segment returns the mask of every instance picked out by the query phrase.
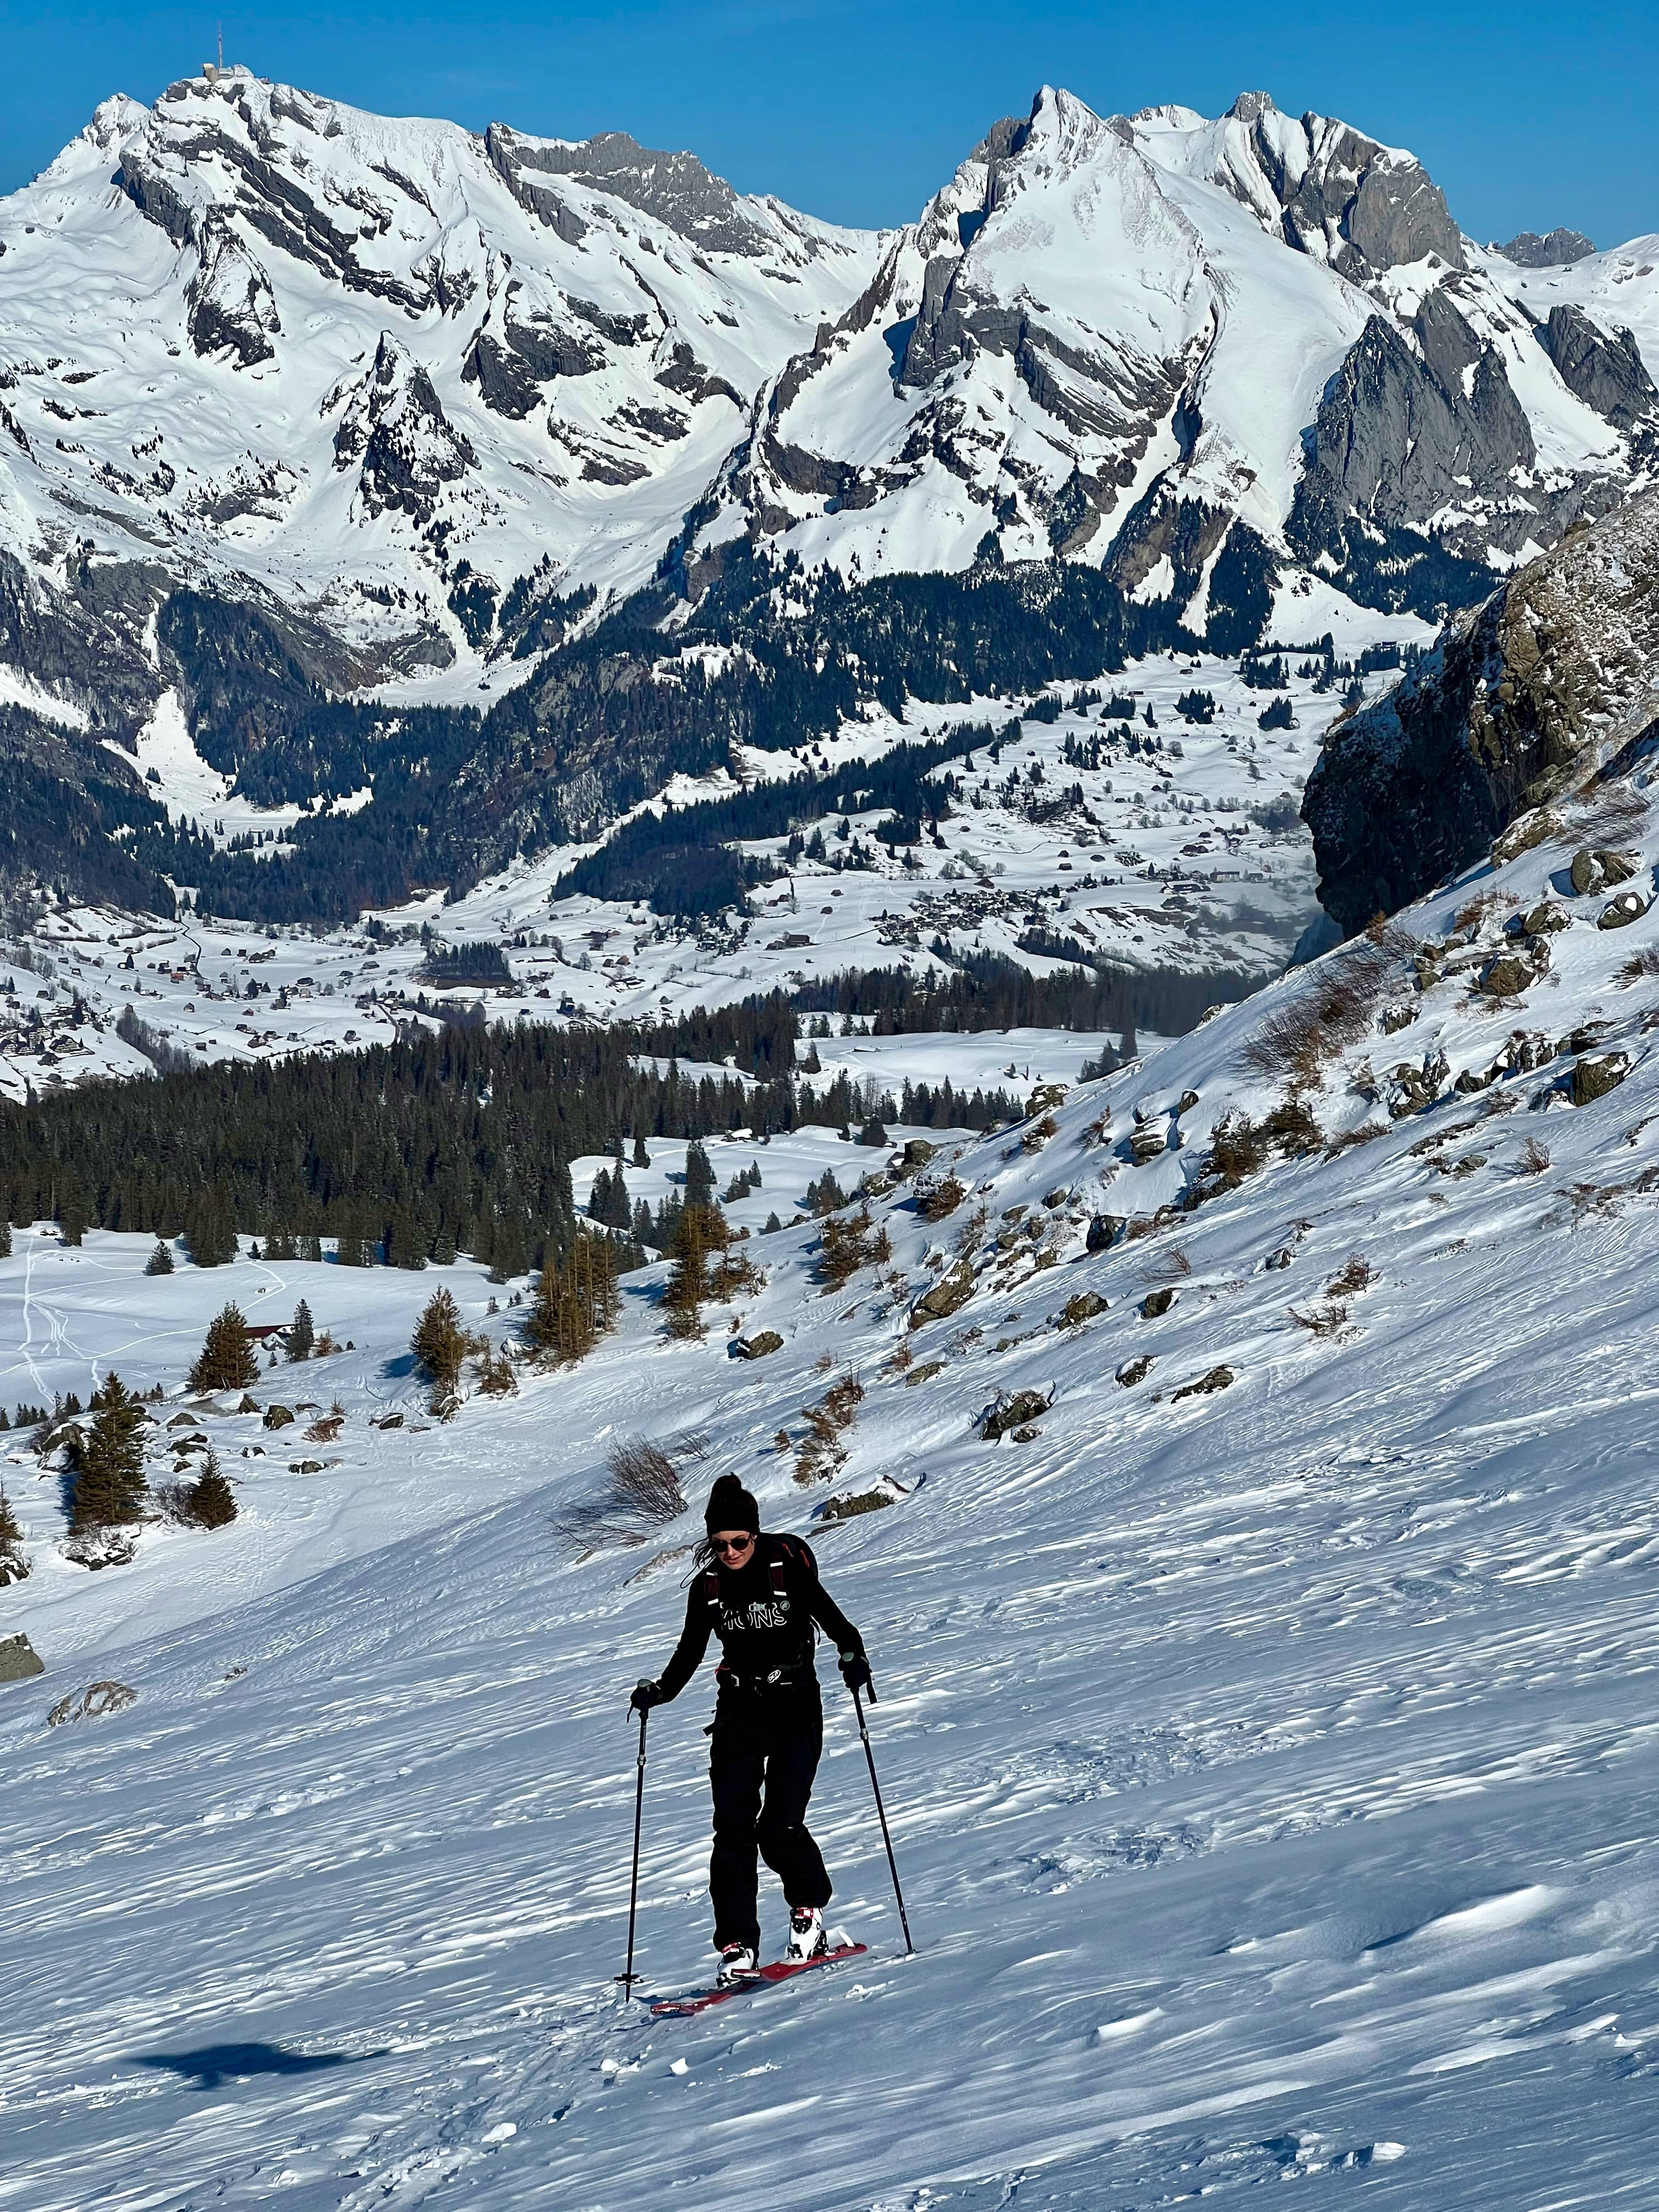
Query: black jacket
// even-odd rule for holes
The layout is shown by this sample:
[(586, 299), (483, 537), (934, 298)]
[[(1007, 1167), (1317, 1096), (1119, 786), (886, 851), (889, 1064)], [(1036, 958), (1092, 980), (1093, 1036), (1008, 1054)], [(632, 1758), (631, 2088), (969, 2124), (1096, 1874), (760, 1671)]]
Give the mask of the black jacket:
[(720, 1564), (696, 1576), (689, 1593), (685, 1626), (659, 1683), (665, 1703), (676, 1697), (690, 1680), (705, 1656), (710, 1633), (718, 1634), (722, 1648), (720, 1679), (763, 1686), (773, 1677), (800, 1682), (813, 1675), (814, 1626), (823, 1628), (839, 1652), (864, 1654), (862, 1638), (819, 1582), (816, 1560), (807, 1544), (793, 1536), (762, 1534), (746, 1565), (737, 1572)]

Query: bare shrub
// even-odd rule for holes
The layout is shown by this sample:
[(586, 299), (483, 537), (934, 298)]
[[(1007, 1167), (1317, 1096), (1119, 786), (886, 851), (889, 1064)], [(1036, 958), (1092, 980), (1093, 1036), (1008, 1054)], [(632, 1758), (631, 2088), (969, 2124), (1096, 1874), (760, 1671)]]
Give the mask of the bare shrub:
[(1618, 980), (1624, 984), (1632, 984), (1659, 975), (1659, 947), (1649, 947), (1632, 956), (1618, 970)]
[(1328, 1296), (1337, 1299), (1359, 1294), (1370, 1288), (1376, 1278), (1376, 1270), (1364, 1255), (1357, 1252), (1350, 1255), (1340, 1272), (1327, 1285)]
[(1328, 1338), (1338, 1335), (1348, 1322), (1348, 1309), (1339, 1304), (1328, 1304), (1304, 1311), (1292, 1307), (1287, 1310), (1291, 1319), (1298, 1326), (1316, 1337)]
[(1506, 909), (1511, 902), (1501, 893), (1491, 888), (1475, 895), (1454, 914), (1454, 927), (1460, 931), (1478, 932), (1486, 921), (1498, 909)]
[(960, 1225), (957, 1237), (955, 1249), (959, 1256), (969, 1255), (976, 1250), (988, 1227), (989, 1213), (988, 1206), (981, 1201)]
[(1528, 1138), (1520, 1149), (1514, 1167), (1514, 1173), (1520, 1176), (1535, 1176), (1545, 1173), (1551, 1165), (1551, 1154), (1540, 1139), (1534, 1135)]
[(1185, 1249), (1178, 1245), (1173, 1245), (1140, 1268), (1140, 1279), (1150, 1285), (1176, 1283), (1190, 1277), (1193, 1272), (1191, 1260)]
[(1363, 1041), (1370, 1029), (1378, 1002), (1396, 965), (1415, 948), (1415, 940), (1404, 930), (1389, 924), (1376, 936), (1365, 935), (1332, 952), (1310, 968), (1307, 979), (1288, 1002), (1264, 1015), (1242, 1051), (1242, 1061), (1248, 1072), (1265, 1076), (1287, 1075), (1295, 1087), (1310, 1087), (1318, 1081), (1322, 1064), (1345, 1047)]
[(619, 1437), (610, 1445), (606, 1455), (607, 1488), (600, 1498), (578, 1509), (568, 1522), (556, 1524), (560, 1534), (579, 1546), (584, 1555), (608, 1547), (636, 1547), (649, 1541), (651, 1531), (674, 1520), (687, 1510), (682, 1470), (685, 1462), (699, 1455), (704, 1440), (693, 1437), (678, 1440), (673, 1451), (650, 1440)]
[(848, 1374), (830, 1388), (818, 1405), (804, 1409), (807, 1433), (797, 1448), (795, 1481), (804, 1486), (817, 1480), (831, 1480), (847, 1459), (847, 1449), (840, 1442), (841, 1434), (852, 1425), (866, 1393), (855, 1375)]
[(625, 1509), (655, 1524), (673, 1521), (688, 1509), (678, 1464), (660, 1445), (646, 1438), (617, 1438), (609, 1448), (606, 1462), (611, 1486), (608, 1503), (612, 1508)]
[(1628, 784), (1613, 783), (1581, 793), (1583, 811), (1575, 814), (1572, 830), (1588, 843), (1612, 844), (1617, 839), (1633, 839), (1647, 823), (1650, 801)]

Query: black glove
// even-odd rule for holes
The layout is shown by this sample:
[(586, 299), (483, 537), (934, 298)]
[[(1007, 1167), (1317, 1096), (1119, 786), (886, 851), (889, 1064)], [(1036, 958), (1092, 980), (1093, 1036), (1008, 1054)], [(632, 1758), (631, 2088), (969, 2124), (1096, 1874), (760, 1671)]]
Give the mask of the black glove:
[(861, 1651), (842, 1652), (839, 1657), (840, 1673), (850, 1691), (871, 1689), (872, 1675), (867, 1658)]
[(629, 1709), (631, 1712), (643, 1713), (665, 1701), (660, 1685), (653, 1680), (643, 1679), (637, 1683), (631, 1697)]

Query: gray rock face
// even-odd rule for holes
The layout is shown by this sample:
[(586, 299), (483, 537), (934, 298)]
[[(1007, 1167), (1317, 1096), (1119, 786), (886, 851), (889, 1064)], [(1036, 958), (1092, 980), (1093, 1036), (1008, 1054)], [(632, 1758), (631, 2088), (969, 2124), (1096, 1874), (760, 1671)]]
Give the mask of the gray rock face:
[(335, 466), (344, 469), (361, 459), (361, 489), (365, 507), (374, 515), (392, 507), (406, 513), (419, 523), (429, 520), (440, 487), (476, 465), (477, 456), (469, 441), (449, 424), (425, 368), (412, 361), (390, 334), (383, 332), (370, 373), (350, 402), (335, 438)]
[(1628, 1054), (1617, 1051), (1601, 1055), (1583, 1057), (1575, 1063), (1568, 1083), (1569, 1096), (1574, 1107), (1583, 1107), (1608, 1094), (1626, 1079), (1632, 1064)]
[(1537, 268), (1569, 265), (1590, 255), (1595, 251), (1591, 240), (1577, 231), (1558, 227), (1545, 235), (1523, 231), (1504, 245), (1492, 245), (1490, 249), (1518, 266)]
[(1279, 116), (1268, 94), (1256, 92), (1240, 94), (1229, 112), (1250, 125), (1251, 149), (1284, 210), (1281, 227), (1286, 241), (1361, 281), (1376, 272), (1436, 255), (1450, 268), (1464, 266), (1460, 234), (1439, 189), (1417, 161), (1401, 158), (1341, 123), (1307, 112), (1297, 125)]
[(1482, 605), (1455, 618), (1430, 656), (1389, 696), (1332, 728), (1307, 787), (1302, 811), (1313, 833), (1323, 905), (1346, 930), (1358, 929), (1380, 908), (1391, 912), (1483, 853), (1509, 822), (1597, 775), (1612, 775), (1646, 755), (1659, 731), (1659, 493), (1646, 491), (1522, 569)]
[(34, 1650), (27, 1635), (21, 1632), (0, 1638), (0, 1683), (14, 1682), (32, 1678), (46, 1672), (45, 1663)]
[(267, 276), (229, 228), (222, 222), (210, 222), (201, 248), (201, 264), (187, 293), (187, 330), (194, 351), (204, 357), (229, 351), (243, 368), (275, 357), (271, 339), (281, 332), (280, 319)]
[[(485, 143), (496, 168), (526, 206), (526, 191), (537, 192), (536, 178), (565, 176), (597, 186), (662, 222), (705, 251), (754, 257), (766, 251), (771, 241), (744, 211), (732, 187), (688, 153), (670, 154), (646, 149), (625, 132), (609, 132), (574, 143), (526, 138), (501, 124), (489, 125)], [(574, 213), (542, 186), (540, 195), (570, 218)]]
[[(1430, 610), (1464, 601), (1479, 585), (1485, 548), (1493, 543), (1520, 547), (1531, 536), (1556, 534), (1578, 511), (1584, 494), (1575, 484), (1516, 501), (1516, 472), (1532, 472), (1537, 458), (1531, 429), (1498, 353), (1480, 342), (1443, 287), (1427, 295), (1414, 321), (1419, 352), (1390, 319), (1375, 314), (1324, 392), (1311, 434), (1308, 463), (1287, 529), (1292, 546), (1306, 561), (1336, 560), (1342, 586), (1369, 604)], [(1449, 507), (1468, 519), (1429, 536), (1430, 521)], [(1389, 535), (1413, 540), (1412, 556), (1402, 562)]]
[(1602, 331), (1576, 306), (1560, 305), (1553, 308), (1538, 336), (1568, 388), (1619, 428), (1629, 430), (1659, 405), (1659, 394), (1644, 367), (1634, 336), (1626, 327), (1611, 336)]

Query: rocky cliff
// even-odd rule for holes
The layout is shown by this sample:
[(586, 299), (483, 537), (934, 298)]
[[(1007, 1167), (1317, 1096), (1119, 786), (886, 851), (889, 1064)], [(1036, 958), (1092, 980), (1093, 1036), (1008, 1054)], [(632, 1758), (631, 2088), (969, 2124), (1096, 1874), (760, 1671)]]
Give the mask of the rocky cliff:
[(1451, 620), (1433, 653), (1387, 697), (1335, 726), (1307, 787), (1303, 812), (1314, 835), (1322, 903), (1348, 932), (1362, 927), (1377, 910), (1392, 911), (1474, 859), (1521, 814), (1635, 772), (1659, 752), (1659, 491), (1645, 490), (1599, 523), (1574, 529), (1553, 552), (1530, 562), (1481, 605)]

